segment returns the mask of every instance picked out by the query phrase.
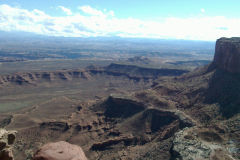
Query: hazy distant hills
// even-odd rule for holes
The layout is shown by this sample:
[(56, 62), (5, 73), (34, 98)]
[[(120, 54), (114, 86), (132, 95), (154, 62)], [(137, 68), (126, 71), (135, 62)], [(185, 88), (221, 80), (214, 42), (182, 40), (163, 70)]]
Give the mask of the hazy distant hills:
[(95, 37), (83, 38), (77, 37), (73, 38), (69, 37), (51, 37), (39, 35), (23, 32), (4, 32), (0, 31), (0, 59), (5, 59), (12, 58), (23, 60), (28, 60), (52, 58), (62, 59), (67, 58), (73, 59), (78, 58), (109, 58), (109, 56), (113, 59), (123, 58), (121, 57), (127, 58), (135, 56), (163, 57), (169, 57), (206, 59), (210, 59), (213, 57), (214, 49), (214, 42), (202, 41), (178, 40), (168, 39), (170, 40), (158, 39), (134, 38), (108, 37)]

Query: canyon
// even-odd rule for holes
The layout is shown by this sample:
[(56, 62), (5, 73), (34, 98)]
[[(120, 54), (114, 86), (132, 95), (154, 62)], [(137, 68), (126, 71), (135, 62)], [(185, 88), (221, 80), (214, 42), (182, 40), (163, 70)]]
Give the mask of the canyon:
[[(30, 102), (25, 106), (13, 111), (6, 110), (0, 113), (0, 126), (8, 130), (16, 130), (16, 140), (13, 147), (13, 153), (17, 160), (37, 159), (36, 156), (39, 150), (45, 150), (44, 144), (59, 142), (60, 148), (70, 144), (81, 147), (79, 153), (84, 154), (90, 160), (100, 159), (109, 160), (115, 159), (124, 160), (148, 160), (163, 159), (176, 160), (180, 159), (187, 160), (193, 159), (214, 160), (227, 160), (240, 159), (240, 129), (240, 99), (239, 95), (240, 85), (239, 67), (240, 62), (239, 55), (240, 38), (222, 38), (216, 41), (215, 56), (213, 62), (205, 66), (198, 68), (191, 72), (179, 69), (157, 69), (121, 64), (113, 64), (103, 67), (89, 66), (82, 70), (64, 70), (44, 72), (17, 73), (13, 75), (0, 75), (1, 100), (7, 103), (10, 99), (15, 101), (12, 105), (22, 102)], [(50, 160), (49, 157), (43, 160)]]

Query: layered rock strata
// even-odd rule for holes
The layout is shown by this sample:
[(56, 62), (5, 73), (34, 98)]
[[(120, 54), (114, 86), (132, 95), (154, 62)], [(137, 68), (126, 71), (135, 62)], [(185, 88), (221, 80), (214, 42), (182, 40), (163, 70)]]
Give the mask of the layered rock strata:
[(233, 37), (235, 38), (221, 38), (217, 40), (216, 45), (214, 60), (214, 62), (213, 63), (219, 68), (232, 73), (240, 73), (240, 38), (239, 38)]

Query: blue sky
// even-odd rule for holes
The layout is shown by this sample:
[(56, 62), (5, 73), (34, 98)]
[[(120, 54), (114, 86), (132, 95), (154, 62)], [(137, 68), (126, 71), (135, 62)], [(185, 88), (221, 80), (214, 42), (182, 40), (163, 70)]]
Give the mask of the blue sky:
[(189, 39), (202, 40), (214, 40), (222, 36), (230, 37), (231, 36), (240, 36), (239, 30), (240, 24), (240, 12), (239, 8), (240, 4), (239, 0), (164, 0), (88, 0), (43, 0), (39, 1), (27, 0), (0, 0), (0, 30), (11, 31), (24, 31), (55, 36), (71, 36), (75, 37), (90, 36), (111, 36), (134, 37), (163, 38)]
[(43, 0), (39, 1), (29, 0), (0, 0), (1, 4), (6, 4), (32, 10), (37, 9), (44, 11), (54, 16), (55, 15), (57, 16), (62, 14), (60, 12), (56, 12), (53, 8), (54, 8), (60, 5), (75, 11), (77, 10), (77, 6), (88, 5), (94, 8), (101, 10), (106, 9), (114, 11), (119, 18), (125, 18), (129, 17), (138, 18), (151, 19), (161, 17), (171, 16), (184, 17), (197, 15), (201, 13), (201, 8), (205, 9), (206, 13), (204, 14), (211, 16), (215, 16), (240, 17), (240, 9), (239, 11), (240, 1), (238, 0), (116, 0), (118, 1), (112, 0)]

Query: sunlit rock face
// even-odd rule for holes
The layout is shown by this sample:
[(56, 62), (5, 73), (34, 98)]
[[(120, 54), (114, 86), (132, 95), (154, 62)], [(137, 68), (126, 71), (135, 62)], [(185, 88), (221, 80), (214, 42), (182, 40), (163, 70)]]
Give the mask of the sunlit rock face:
[(62, 141), (59, 142), (46, 144), (38, 150), (34, 156), (33, 160), (87, 160), (87, 159), (83, 151), (80, 146), (70, 144), (66, 142)]
[(240, 37), (236, 37), (232, 38), (221, 38), (217, 40), (216, 45), (214, 60), (214, 64), (220, 69), (233, 73), (240, 73)]

